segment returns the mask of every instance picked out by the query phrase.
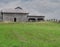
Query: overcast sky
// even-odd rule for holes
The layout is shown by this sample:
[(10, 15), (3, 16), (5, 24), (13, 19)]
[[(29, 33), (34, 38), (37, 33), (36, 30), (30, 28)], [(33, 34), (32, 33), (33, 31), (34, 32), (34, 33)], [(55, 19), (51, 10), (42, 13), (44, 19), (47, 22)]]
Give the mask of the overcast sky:
[(48, 18), (49, 20), (49, 18), (60, 19), (60, 0), (0, 0), (0, 9), (9, 8), (13, 8), (19, 6), (26, 10), (31, 14), (36, 15), (42, 15), (47, 16), (44, 18)]

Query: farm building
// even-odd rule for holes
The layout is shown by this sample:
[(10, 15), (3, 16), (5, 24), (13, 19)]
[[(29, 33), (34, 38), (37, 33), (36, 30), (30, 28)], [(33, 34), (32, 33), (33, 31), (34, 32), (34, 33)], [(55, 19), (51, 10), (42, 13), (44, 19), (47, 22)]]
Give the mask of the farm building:
[(44, 16), (32, 16), (34, 15), (30, 16), (28, 12), (24, 10), (20, 7), (17, 7), (13, 9), (5, 9), (1, 10), (0, 15), (0, 21), (7, 22), (21, 22), (34, 21), (39, 21), (44, 20)]
[(34, 15), (30, 15), (28, 16), (27, 16), (29, 23), (31, 21), (35, 22), (44, 21), (44, 17), (46, 16)]

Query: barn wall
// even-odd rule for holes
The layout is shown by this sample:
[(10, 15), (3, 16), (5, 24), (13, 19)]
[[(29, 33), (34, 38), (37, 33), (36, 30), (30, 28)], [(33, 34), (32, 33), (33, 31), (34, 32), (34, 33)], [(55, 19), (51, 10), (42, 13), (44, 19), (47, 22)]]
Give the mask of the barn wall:
[(6, 22), (4, 21), (9, 22), (14, 22), (14, 18), (16, 18), (16, 22), (26, 22), (27, 20), (27, 15), (29, 14), (3, 14), (3, 21)]
[(3, 17), (1, 11), (0, 14), (0, 23), (3, 19)]

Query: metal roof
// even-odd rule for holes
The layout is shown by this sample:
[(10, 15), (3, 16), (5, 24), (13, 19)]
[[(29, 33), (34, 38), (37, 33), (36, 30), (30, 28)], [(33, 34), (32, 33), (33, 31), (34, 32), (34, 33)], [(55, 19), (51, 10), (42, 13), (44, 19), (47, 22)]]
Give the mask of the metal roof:
[(28, 17), (44, 17), (46, 16), (40, 15), (28, 15)]
[(12, 8), (0, 10), (4, 13), (28, 13), (28, 12), (19, 7), (17, 7), (13, 9)]

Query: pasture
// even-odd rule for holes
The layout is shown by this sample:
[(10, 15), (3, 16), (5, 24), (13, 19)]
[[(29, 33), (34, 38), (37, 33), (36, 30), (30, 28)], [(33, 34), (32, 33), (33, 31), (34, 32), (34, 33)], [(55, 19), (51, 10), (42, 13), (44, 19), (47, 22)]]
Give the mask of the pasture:
[(35, 22), (31, 22), (33, 23), (0, 23), (0, 47), (60, 47), (60, 24), (59, 23), (49, 22), (37, 22), (39, 23)]

